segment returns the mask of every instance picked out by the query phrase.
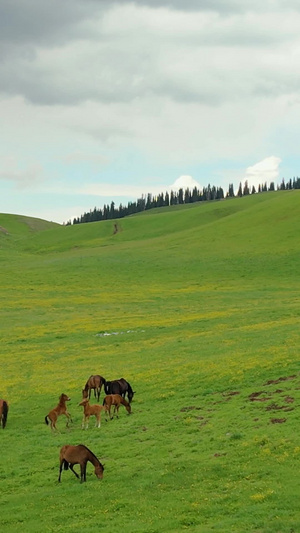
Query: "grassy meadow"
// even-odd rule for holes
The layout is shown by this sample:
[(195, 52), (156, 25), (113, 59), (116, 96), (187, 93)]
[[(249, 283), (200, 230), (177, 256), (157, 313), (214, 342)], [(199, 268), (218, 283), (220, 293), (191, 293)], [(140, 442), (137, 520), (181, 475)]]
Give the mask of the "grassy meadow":
[[(2, 305), (0, 311), (1, 362), (0, 397), (8, 400), (10, 408), (6, 430), (0, 429), (1, 454), (0, 475), (0, 532), (15, 531), (19, 527), (32, 532), (126, 531), (152, 533), (188, 531), (201, 532), (231, 532), (288, 533), (300, 531), (300, 361), (300, 191), (293, 190), (153, 210), (117, 221), (119, 232), (113, 235), (113, 220), (67, 227), (15, 215), (0, 215), (0, 256)], [(100, 374), (107, 379), (127, 378), (136, 392), (130, 417), (122, 407), (119, 418), (105, 423), (97, 430), (91, 418), (89, 430), (82, 431), (81, 390), (90, 374)], [(59, 450), (62, 445), (82, 443), (90, 448), (105, 466), (103, 481), (98, 481), (89, 463), (86, 484), (81, 484), (70, 471), (62, 472), (62, 484), (57, 483)], [(43, 417), (57, 404), (60, 393), (69, 394), (73, 425), (66, 429), (64, 416), (58, 419), (59, 434), (52, 434)]]

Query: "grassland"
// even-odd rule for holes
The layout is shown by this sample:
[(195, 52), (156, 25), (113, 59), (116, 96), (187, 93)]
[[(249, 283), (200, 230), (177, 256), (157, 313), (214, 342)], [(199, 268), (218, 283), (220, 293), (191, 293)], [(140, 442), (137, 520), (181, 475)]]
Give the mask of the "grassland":
[[(24, 217), (0, 215), (1, 308), (0, 313), (1, 363), (0, 397), (8, 399), (10, 406), (7, 428), (1, 432), (0, 523), (2, 533), (21, 527), (27, 531), (124, 531), (152, 533), (188, 531), (257, 532), (266, 533), (300, 531), (299, 489), (300, 435), (300, 372), (299, 355), (300, 333), (300, 192), (284, 191), (222, 201), (154, 210), (118, 221), (120, 231), (113, 236), (113, 221), (64, 227)], [(136, 391), (131, 416), (120, 410), (120, 419), (103, 423), (100, 429), (81, 430), (82, 410), (78, 405), (85, 380), (96, 372), (109, 379), (126, 377)], [(87, 444), (105, 465), (104, 479), (99, 482), (89, 465), (87, 483), (82, 486), (70, 472), (64, 472), (60, 486), (57, 482), (59, 448), (65, 444)], [(52, 434), (43, 419), (63, 391), (71, 396), (72, 427), (68, 430), (62, 417), (58, 422), (60, 433)]]

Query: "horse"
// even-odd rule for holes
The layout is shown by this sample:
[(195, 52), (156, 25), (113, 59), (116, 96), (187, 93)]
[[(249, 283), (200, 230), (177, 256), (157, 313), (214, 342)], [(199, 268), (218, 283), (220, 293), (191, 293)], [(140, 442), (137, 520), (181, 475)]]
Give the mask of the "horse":
[(79, 406), (83, 406), (84, 412), (82, 424), (82, 429), (88, 429), (89, 420), (90, 416), (95, 416), (96, 418), (96, 427), (100, 428), (101, 424), (101, 412), (105, 410), (106, 410), (105, 406), (96, 404), (92, 405), (89, 404), (89, 400), (88, 398), (84, 398), (79, 404)]
[(91, 375), (87, 381), (83, 390), (82, 389), (82, 394), (83, 398), (88, 398), (90, 399), (92, 388), (94, 391), (94, 397), (98, 399), (96, 400), (99, 402), (100, 395), (103, 384), (105, 386), (106, 381), (105, 378), (99, 375)]
[(69, 467), (79, 480), (79, 475), (75, 472), (74, 467), (75, 464), (79, 464), (81, 472), (80, 478), (80, 482), (86, 482), (86, 466), (88, 461), (94, 465), (95, 469), (94, 471), (96, 476), (101, 479), (103, 478), (104, 467), (97, 458), (92, 451), (88, 449), (85, 445), (80, 444), (76, 446), (69, 445), (65, 445), (61, 448), (60, 453), (60, 461), (58, 482), (61, 482), (61, 476), (63, 466), (64, 470), (68, 470)]
[(45, 422), (48, 426), (49, 425), (48, 418), (50, 421), (52, 431), (53, 430), (57, 430), (56, 423), (58, 416), (62, 415), (63, 414), (67, 417), (67, 421), (66, 428), (67, 426), (68, 428), (70, 420), (72, 422), (71, 416), (69, 412), (67, 411), (66, 402), (71, 400), (70, 399), (66, 394), (61, 394), (58, 405), (48, 413), (45, 418)]
[(8, 408), (9, 410), (8, 404), (6, 400), (0, 399), (0, 427), (2, 426), (3, 430), (5, 427), (7, 422)]
[(132, 400), (135, 393), (132, 389), (131, 385), (123, 378), (119, 378), (121, 379), (111, 381), (107, 381), (104, 385), (105, 392), (107, 395), (110, 394), (117, 394), (122, 395), (124, 399), (126, 394), (127, 393), (128, 400), (130, 404)]
[[(113, 419), (113, 416), (111, 416), (111, 407), (114, 406), (114, 413), (117, 412), (117, 417), (118, 419), (118, 414), (119, 408), (121, 404), (124, 405), (129, 415), (130, 413), (131, 415), (131, 407), (129, 403), (121, 395), (117, 394), (112, 394), (105, 396), (105, 397), (103, 401), (103, 405), (106, 409), (106, 414), (108, 411), (110, 419)], [(107, 420), (107, 414), (106, 416), (106, 422)]]

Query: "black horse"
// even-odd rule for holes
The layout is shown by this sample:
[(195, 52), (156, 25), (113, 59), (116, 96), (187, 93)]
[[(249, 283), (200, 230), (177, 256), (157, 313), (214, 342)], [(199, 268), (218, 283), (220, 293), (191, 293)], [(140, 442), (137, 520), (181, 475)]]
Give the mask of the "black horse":
[(135, 393), (132, 389), (131, 385), (123, 378), (119, 379), (120, 380), (107, 381), (104, 383), (104, 387), (106, 395), (113, 394), (118, 394), (125, 398), (126, 393), (127, 393), (129, 404), (132, 400)]

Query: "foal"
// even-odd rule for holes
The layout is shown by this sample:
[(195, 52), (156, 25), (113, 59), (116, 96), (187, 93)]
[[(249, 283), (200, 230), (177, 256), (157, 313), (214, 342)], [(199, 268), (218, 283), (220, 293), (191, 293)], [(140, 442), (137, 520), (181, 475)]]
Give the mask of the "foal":
[(92, 405), (89, 404), (89, 400), (88, 398), (84, 398), (79, 404), (79, 406), (83, 406), (84, 412), (82, 424), (82, 429), (88, 429), (89, 420), (90, 416), (95, 416), (96, 418), (96, 427), (100, 428), (101, 424), (101, 412), (105, 410), (106, 412), (106, 408), (105, 406), (96, 404)]
[(56, 423), (58, 416), (62, 415), (63, 414), (67, 417), (67, 421), (66, 428), (67, 426), (68, 428), (70, 420), (72, 422), (71, 416), (69, 412), (67, 411), (66, 402), (71, 400), (70, 399), (66, 394), (61, 394), (58, 405), (48, 413), (45, 418), (45, 422), (47, 425), (49, 424), (48, 419), (50, 420), (51, 429), (53, 430), (57, 430)]
[(5, 428), (7, 420), (8, 410), (8, 404), (6, 400), (0, 399), (0, 427), (2, 426), (3, 430)]
[(86, 467), (88, 460), (94, 465), (95, 469), (95, 475), (102, 480), (103, 476), (104, 466), (100, 462), (96, 456), (85, 446), (81, 444), (76, 446), (68, 445), (63, 446), (60, 451), (60, 462), (58, 482), (60, 482), (61, 480), (62, 467), (67, 471), (69, 467), (78, 479), (79, 475), (75, 472), (74, 467), (75, 464), (80, 464), (81, 473), (80, 477), (81, 483), (86, 481)]
[[(130, 405), (121, 395), (117, 394), (112, 394), (105, 396), (105, 397), (103, 401), (103, 405), (109, 413), (110, 419), (112, 419), (111, 412), (111, 407), (114, 406), (114, 413), (117, 412), (117, 417), (118, 419), (118, 414), (119, 408), (121, 404), (124, 405), (129, 415), (130, 413), (131, 415), (131, 407)], [(106, 422), (107, 420), (107, 415), (106, 417)]]

